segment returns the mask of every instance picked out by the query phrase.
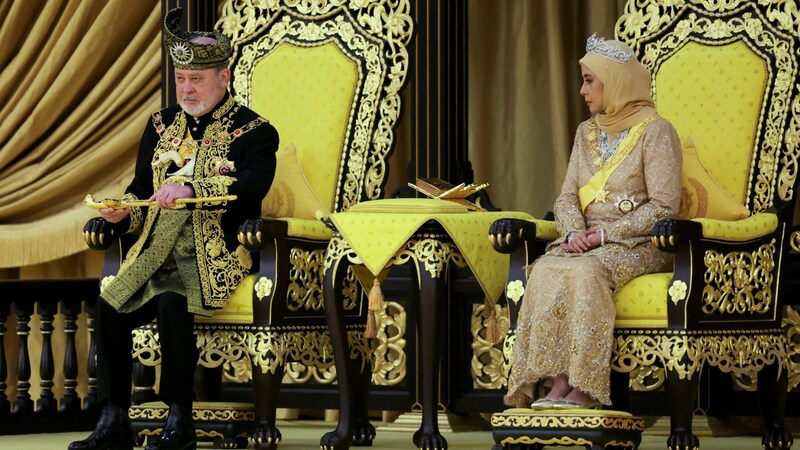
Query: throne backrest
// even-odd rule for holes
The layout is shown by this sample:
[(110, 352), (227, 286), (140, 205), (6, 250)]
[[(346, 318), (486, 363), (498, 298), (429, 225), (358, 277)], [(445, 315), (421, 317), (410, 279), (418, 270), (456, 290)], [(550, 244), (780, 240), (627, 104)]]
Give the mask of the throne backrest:
[(721, 2), (712, 4), (696, 0), (666, 2), (658, 0), (637, 0), (627, 2), (625, 13), (617, 23), (617, 38), (626, 42), (636, 51), (640, 60), (653, 74), (652, 90), (659, 113), (673, 124), (684, 142), (689, 138), (693, 139), (701, 165), (727, 194), (751, 213), (763, 212), (774, 206), (792, 205), (797, 179), (797, 162), (800, 151), (799, 125), (800, 105), (797, 80), (798, 52), (796, 11), (785, 10), (776, 2)]
[[(232, 39), (233, 46), (231, 94), (238, 100), (268, 119), (279, 131), (281, 144), (279, 154), (293, 147), (306, 183), (327, 212), (343, 211), (359, 201), (381, 197), (385, 181), (387, 161), (393, 147), (393, 130), (400, 113), (400, 89), (403, 85), (408, 65), (407, 45), (412, 33), (407, 0), (385, 6), (382, 1), (369, 0), (340, 6), (346, 2), (263, 2), (263, 6), (247, 5), (243, 2), (227, 2), (217, 26)], [(306, 187), (295, 184), (293, 190)]]

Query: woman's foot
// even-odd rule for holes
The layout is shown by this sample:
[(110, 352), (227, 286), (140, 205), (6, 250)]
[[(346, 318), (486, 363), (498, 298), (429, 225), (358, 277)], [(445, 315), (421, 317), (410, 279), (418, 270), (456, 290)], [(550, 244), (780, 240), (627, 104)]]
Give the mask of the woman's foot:
[(564, 396), (564, 399), (572, 402), (578, 404), (585, 404), (595, 399), (578, 389), (572, 389), (569, 394)]
[(544, 399), (554, 401), (567, 397), (574, 389), (569, 385), (568, 379), (564, 376), (558, 376), (553, 379), (553, 386)]
[(561, 409), (595, 409), (602, 406), (600, 402), (578, 389), (573, 389), (565, 397), (557, 401), (553, 405), (553, 407)]

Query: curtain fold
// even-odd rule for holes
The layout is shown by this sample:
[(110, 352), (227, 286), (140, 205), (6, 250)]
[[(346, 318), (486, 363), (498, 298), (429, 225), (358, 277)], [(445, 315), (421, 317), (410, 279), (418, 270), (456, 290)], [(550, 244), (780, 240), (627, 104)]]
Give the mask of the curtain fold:
[(97, 214), (82, 205), (82, 198), (89, 193), (102, 196), (119, 196), (132, 175), (138, 141), (148, 116), (160, 107), (161, 21), (159, 0), (130, 2), (98, 0), (30, 0), (1, 3), (0, 10), (5, 12), (5, 19), (0, 26), (0, 113), (4, 119), (0, 125), (0, 211), (0, 267), (20, 267), (56, 260), (87, 250), (81, 233), (84, 222)]
[(503, 209), (525, 211), (540, 217), (550, 210), (560, 190), (578, 124), (590, 116), (579, 93), (581, 79), (578, 59), (584, 55), (586, 38), (594, 32), (608, 38), (613, 38), (614, 23), (623, 10), (624, 1), (558, 0), (529, 1), (525, 0), (470, 0), (468, 13), (469, 21), (469, 112), (469, 156), (474, 169), (476, 182), (490, 182), (488, 190), (494, 205)]
[[(149, 114), (160, 108), (161, 21), (159, 0), (122, 1), (118, 0), (2, 0), (0, 8), (0, 102), (0, 178), (0, 276), (28, 273), (52, 273), (41, 264), (70, 265), (69, 261), (96, 263), (97, 257), (80, 256), (87, 250), (82, 238), (83, 223), (97, 213), (82, 206), (82, 198), (89, 193), (99, 196), (119, 196), (131, 177), (138, 141)], [(610, 39), (616, 18), (621, 14), (624, 1), (560, 0), (468, 0), (469, 31), (469, 153), (477, 182), (490, 182), (489, 192), (495, 205), (505, 209), (522, 210), (540, 216), (550, 209), (561, 185), (577, 124), (589, 116), (579, 94), (580, 76), (577, 60), (583, 55), (586, 37), (595, 31)], [(393, 173), (403, 173), (404, 165), (395, 163)]]

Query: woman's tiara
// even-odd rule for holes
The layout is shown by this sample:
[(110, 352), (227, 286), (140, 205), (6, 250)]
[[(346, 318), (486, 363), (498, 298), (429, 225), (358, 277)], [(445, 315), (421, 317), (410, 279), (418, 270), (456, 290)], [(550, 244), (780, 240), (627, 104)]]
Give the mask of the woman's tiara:
[(607, 41), (595, 33), (587, 39), (586, 51), (603, 57), (608, 58), (623, 64), (626, 63), (634, 56), (634, 52), (630, 48), (623, 44), (623, 48), (621, 48), (617, 45), (613, 45), (618, 41)]

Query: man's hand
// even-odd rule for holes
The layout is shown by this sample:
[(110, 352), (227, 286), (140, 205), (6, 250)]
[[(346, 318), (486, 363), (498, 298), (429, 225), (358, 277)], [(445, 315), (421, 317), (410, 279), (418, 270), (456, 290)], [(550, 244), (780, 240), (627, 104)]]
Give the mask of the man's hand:
[(194, 198), (194, 192), (192, 186), (182, 185), (165, 184), (149, 198), (148, 201), (155, 201), (157, 206), (160, 208), (174, 208), (176, 205), (176, 200), (183, 198)]
[(595, 229), (589, 229), (591, 230), (580, 231), (573, 234), (570, 242), (560, 244), (560, 248), (565, 251), (571, 253), (583, 253), (593, 249), (601, 245), (601, 237), (599, 231)]
[(117, 223), (126, 218), (130, 213), (130, 208), (119, 209), (109, 208), (100, 208), (99, 212), (102, 218), (111, 223)]

